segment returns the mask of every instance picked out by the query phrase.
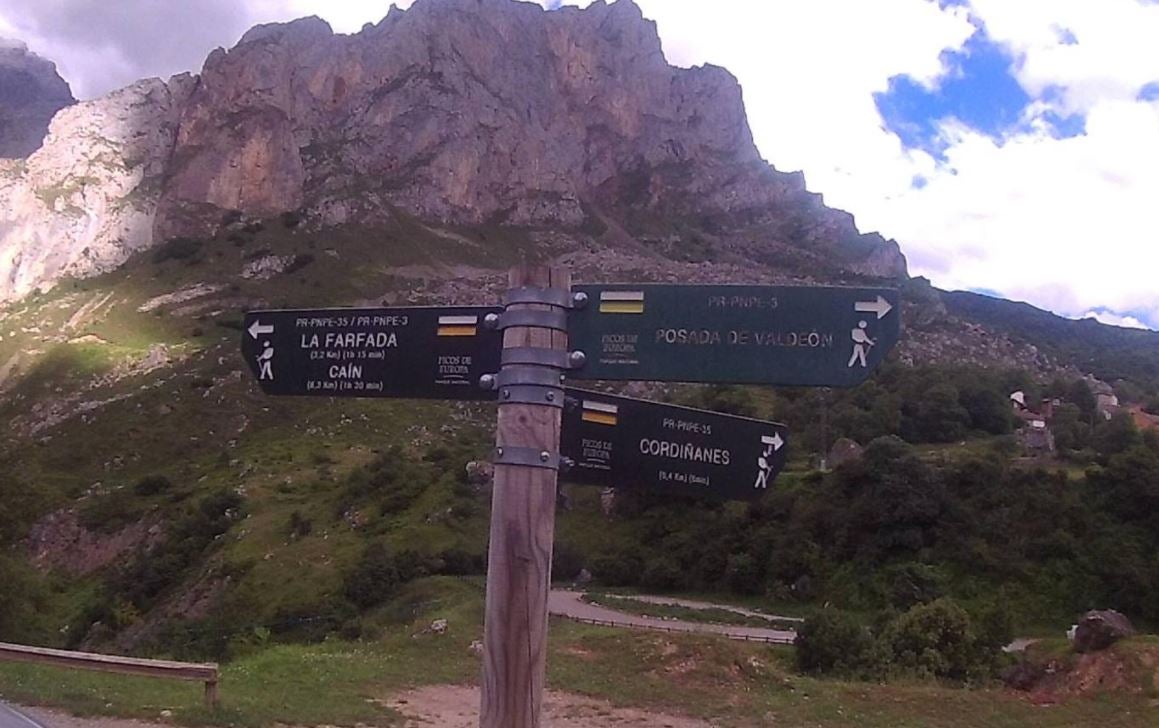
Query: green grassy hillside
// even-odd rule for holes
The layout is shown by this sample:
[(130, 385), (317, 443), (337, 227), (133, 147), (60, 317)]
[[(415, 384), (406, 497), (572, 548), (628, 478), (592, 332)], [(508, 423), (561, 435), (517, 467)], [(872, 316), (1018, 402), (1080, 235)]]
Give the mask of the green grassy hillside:
[[(0, 639), (141, 654), (235, 661), (239, 673), (285, 659), (284, 669), (345, 649), (270, 647), (335, 640), (375, 642), (452, 603), (470, 625), (478, 621), (490, 493), (468, 477), (467, 463), (485, 459), (493, 440), (494, 407), (485, 404), (264, 397), (239, 355), (241, 316), (256, 307), (496, 302), (509, 264), (565, 252), (573, 242), (536, 230), (437, 229), (400, 215), (394, 224), (376, 230), (309, 231), (292, 216), (261, 222), (232, 219), (210, 240), (174, 240), (99, 278), (67, 282), (0, 311), (0, 413), (9, 423), (0, 439), (0, 583), (15, 585), (0, 594)], [(809, 615), (824, 603), (851, 609), (867, 624), (883, 623), (913, 606), (948, 596), (967, 606), (973, 620), (996, 619), (1010, 629), (1057, 634), (1084, 608), (1118, 607), (1145, 625), (1156, 623), (1159, 443), (1120, 421), (1098, 421), (1071, 382), (1040, 382), (1029, 372), (946, 363), (889, 361), (869, 383), (849, 391), (651, 385), (646, 396), (738, 414), (778, 419), (790, 425), (792, 458), (769, 495), (753, 504), (679, 500), (624, 489), (606, 511), (599, 490), (564, 486), (553, 569), (561, 581), (588, 570), (600, 586), (706, 595)], [(1007, 394), (1015, 388), (1062, 397), (1069, 418), (1058, 460), (1021, 461)], [(663, 259), (630, 257), (619, 270), (584, 267), (623, 252), (612, 249), (577, 262), (587, 279), (664, 279)], [(819, 470), (820, 456), (840, 436), (869, 445), (863, 459), (830, 472)], [(26, 684), (40, 673), (15, 671), (1, 685), (12, 696), (41, 694)], [(237, 708), (237, 721), (262, 723), (286, 717), (256, 705)], [(448, 657), (431, 674), (461, 681), (467, 668)], [(639, 700), (580, 680), (592, 694)], [(584, 632), (592, 644), (628, 639)], [(372, 649), (363, 668), (385, 658)]]

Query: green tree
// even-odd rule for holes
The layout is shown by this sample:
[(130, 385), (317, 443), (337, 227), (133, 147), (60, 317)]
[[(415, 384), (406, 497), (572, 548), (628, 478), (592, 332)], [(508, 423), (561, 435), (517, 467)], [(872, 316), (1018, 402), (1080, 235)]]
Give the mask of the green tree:
[(1067, 402), (1055, 407), (1050, 426), (1055, 438), (1056, 446), (1060, 451), (1079, 450), (1088, 445), (1090, 427), (1083, 421), (1082, 412), (1077, 405)]
[(960, 388), (959, 401), (968, 414), (971, 428), (997, 435), (1007, 434), (1011, 431), (1013, 418), (1009, 397), (1003, 395), (997, 387), (996, 383), (987, 381), (979, 377), (970, 377)]
[(938, 474), (919, 458), (913, 448), (896, 437), (886, 437), (871, 442), (860, 461), (837, 471), (844, 492), (853, 500), (848, 509), (847, 536), (862, 555), (877, 559), (883, 555), (913, 553), (934, 542), (937, 525), (946, 505), (945, 486)]
[(905, 439), (911, 442), (951, 442), (959, 440), (966, 435), (970, 422), (969, 414), (959, 401), (959, 391), (954, 385), (947, 383), (940, 383), (925, 389), (916, 400), (907, 401), (903, 408), (903, 415), (910, 415), (903, 421), (902, 431)]
[(1092, 422), (1095, 416), (1097, 408), (1097, 400), (1085, 380), (1078, 379), (1071, 382), (1066, 389), (1065, 399), (1079, 408), (1083, 421)]
[(1091, 441), (1097, 453), (1103, 458), (1108, 458), (1142, 444), (1142, 438), (1129, 413), (1121, 412), (1115, 414), (1111, 419), (1100, 424), (1094, 429)]
[(925, 677), (961, 680), (971, 676), (975, 672), (979, 662), (979, 647), (975, 631), (967, 612), (950, 599), (940, 599), (933, 602), (916, 606), (889, 623), (880, 639), (886, 658), (895, 669)]
[(344, 585), (344, 593), (348, 601), (363, 609), (379, 605), (394, 595), (400, 583), (400, 575), (394, 560), (383, 543), (375, 542), (366, 547), (359, 562), (352, 571), (347, 574)]
[(795, 654), (797, 666), (801, 672), (813, 674), (837, 673), (856, 674), (868, 668), (872, 659), (873, 639), (871, 632), (848, 613), (833, 609), (824, 609), (807, 618), (798, 631), (795, 641)]

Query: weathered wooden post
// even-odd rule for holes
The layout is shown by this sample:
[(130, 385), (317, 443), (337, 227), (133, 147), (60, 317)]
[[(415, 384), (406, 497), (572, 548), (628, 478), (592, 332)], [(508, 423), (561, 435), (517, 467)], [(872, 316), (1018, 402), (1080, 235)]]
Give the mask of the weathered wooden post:
[(546, 667), (548, 607), (557, 490), (561, 413), (563, 403), (562, 372), (568, 365), (566, 308), (571, 304), (570, 273), (564, 269), (521, 266), (510, 271), (505, 311), (496, 324), (504, 328), (502, 365), (497, 376), (487, 381), (498, 389), (499, 401), (486, 594), (483, 677), (480, 728), (539, 728)]

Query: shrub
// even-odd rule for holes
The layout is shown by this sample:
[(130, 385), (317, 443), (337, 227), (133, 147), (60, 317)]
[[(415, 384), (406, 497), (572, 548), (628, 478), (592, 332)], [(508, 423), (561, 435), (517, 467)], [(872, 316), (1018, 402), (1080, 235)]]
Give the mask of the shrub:
[(396, 554), (393, 558), (400, 585), (417, 579), (428, 576), (439, 566), (434, 559), (411, 549), (404, 549)]
[(663, 591), (673, 590), (683, 585), (683, 576), (679, 566), (672, 558), (665, 556), (659, 556), (649, 560), (640, 578), (640, 582), (645, 588)]
[(152, 263), (160, 264), (170, 260), (183, 260), (190, 261), (196, 258), (202, 247), (202, 242), (197, 239), (186, 237), (174, 237), (157, 247), (152, 254)]
[(285, 269), (284, 273), (288, 275), (299, 271), (312, 264), (315, 260), (314, 254), (304, 253), (295, 256)]
[(142, 478), (133, 486), (133, 490), (137, 495), (146, 496), (153, 495), (169, 491), (172, 487), (171, 481), (163, 475), (150, 475)]
[(344, 582), (343, 592), (347, 600), (359, 607), (365, 609), (381, 604), (394, 595), (401, 582), (397, 566), (382, 542), (374, 542), (365, 549), (359, 562), (347, 575)]
[(138, 520), (144, 512), (141, 506), (127, 489), (120, 489), (95, 498), (80, 509), (78, 513), (78, 519), (81, 525), (89, 530), (105, 533), (113, 533)]
[(884, 570), (883, 576), (886, 581), (890, 605), (902, 610), (935, 600), (944, 595), (944, 584), (946, 579), (939, 569), (927, 564), (911, 562), (891, 566)]
[(595, 558), (592, 565), (593, 575), (600, 583), (609, 586), (627, 586), (636, 584), (640, 578), (640, 574), (643, 566), (638, 556), (626, 553), (606, 553)]
[(562, 541), (555, 544), (552, 556), (552, 577), (554, 581), (564, 582), (574, 580), (584, 567), (583, 555), (572, 544)]
[(894, 620), (886, 626), (881, 637), (882, 655), (891, 668), (919, 676), (963, 680), (976, 673), (981, 652), (976, 634), (967, 612), (950, 599), (941, 599), (914, 607)]
[(733, 554), (728, 557), (725, 573), (729, 589), (734, 592), (742, 594), (753, 595), (760, 593), (763, 586), (762, 576), (759, 563), (752, 555), (745, 553)]
[(312, 520), (302, 515), (300, 511), (295, 510), (290, 514), (288, 525), (288, 530), (289, 536), (293, 541), (308, 536), (312, 531), (313, 525)]
[(442, 574), (459, 576), (484, 574), (486, 569), (486, 558), (484, 554), (471, 553), (462, 549), (454, 548), (445, 551), (440, 554), (438, 559), (442, 564), (440, 571)]
[(872, 663), (874, 642), (870, 631), (849, 614), (838, 610), (826, 609), (806, 619), (798, 631), (795, 642), (797, 667), (800, 671), (811, 674), (830, 673), (854, 674), (863, 672)]

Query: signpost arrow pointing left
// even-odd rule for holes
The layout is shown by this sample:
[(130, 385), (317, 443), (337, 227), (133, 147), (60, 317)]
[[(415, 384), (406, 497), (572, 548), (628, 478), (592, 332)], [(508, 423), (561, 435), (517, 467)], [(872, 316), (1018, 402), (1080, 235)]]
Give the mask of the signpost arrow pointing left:
[(876, 313), (878, 321), (883, 318), (892, 310), (893, 306), (882, 296), (878, 295), (876, 301), (868, 302), (859, 301), (855, 303), (855, 311), (862, 313)]
[(260, 320), (255, 320), (248, 330), (249, 334), (256, 340), (261, 336), (267, 334), (272, 334), (274, 331), (274, 325), (264, 325), (260, 323)]

